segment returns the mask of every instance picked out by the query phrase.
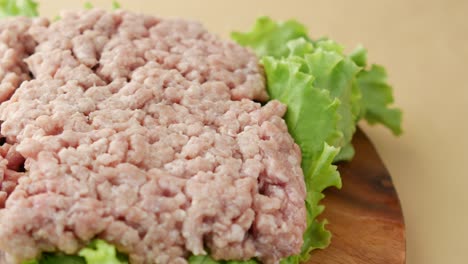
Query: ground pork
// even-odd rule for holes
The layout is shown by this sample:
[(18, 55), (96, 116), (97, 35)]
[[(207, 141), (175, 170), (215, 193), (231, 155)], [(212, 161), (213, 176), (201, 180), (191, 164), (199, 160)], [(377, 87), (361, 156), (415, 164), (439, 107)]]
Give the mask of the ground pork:
[(19, 263), (23, 260), (37, 257), (42, 251), (59, 251), (72, 255), (94, 238), (101, 238), (117, 246), (120, 251), (129, 255), (130, 263), (186, 263), (187, 256), (210, 253), (214, 258), (246, 260), (255, 257), (266, 263), (276, 263), (280, 258), (300, 252), (306, 222), (304, 201), (305, 193), (300, 150), (289, 134), (283, 118), (286, 107), (275, 100), (263, 106), (256, 101), (265, 101), (267, 97), (262, 69), (253, 53), (231, 42), (223, 41), (208, 32), (198, 23), (175, 19), (163, 19), (123, 11), (111, 12), (93, 10), (63, 13), (57, 22), (50, 23), (42, 19), (30, 20), (21, 18), (0, 22), (1, 96), (3, 102), (0, 106), (1, 135), (5, 142), (0, 149), (0, 238), (0, 263)]
[(49, 23), (44, 19), (37, 19), (33, 21), (26, 18), (4, 19), (0, 24), (0, 103), (8, 99), (23, 81), (30, 79), (29, 71), (24, 59), (34, 52), (34, 50), (36, 43), (28, 32), (32, 24), (45, 26)]
[(15, 147), (8, 144), (3, 144), (0, 148), (0, 208), (3, 208), (5, 206), (5, 202), (9, 194), (13, 192), (18, 182), (18, 180), (24, 173), (20, 171), (24, 160), (23, 156), (16, 151)]

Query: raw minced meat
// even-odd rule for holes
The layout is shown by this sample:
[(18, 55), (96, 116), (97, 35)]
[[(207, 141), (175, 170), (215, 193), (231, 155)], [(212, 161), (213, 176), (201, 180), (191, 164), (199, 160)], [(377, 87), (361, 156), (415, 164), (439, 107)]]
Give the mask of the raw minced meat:
[(33, 21), (27, 18), (18, 18), (14, 19), (6, 19), (0, 23), (0, 103), (8, 99), (23, 81), (30, 79), (29, 71), (24, 59), (34, 52), (34, 50), (36, 43), (28, 32), (32, 25), (46, 25), (49, 23), (44, 19), (37, 19)]
[(306, 224), (305, 191), (299, 147), (295, 144), (282, 117), (287, 108), (276, 100), (263, 105), (255, 101), (267, 101), (267, 96), (262, 69), (254, 53), (231, 42), (223, 41), (208, 32), (198, 23), (175, 19), (163, 19), (123, 11), (111, 12), (92, 10), (63, 13), (59, 21), (51, 23), (44, 19), (18, 18), (0, 22), (0, 80), (0, 108), (1, 134), (6, 142), (0, 150), (0, 245), (5, 263), (16, 263), (36, 257), (43, 251), (60, 251), (72, 255), (94, 238), (100, 238), (116, 245), (120, 251), (129, 255), (131, 263), (186, 263), (187, 256), (210, 253), (214, 258), (246, 260), (255, 257), (266, 263), (274, 263), (285, 257), (299, 252)]
[(3, 144), (0, 148), (0, 208), (4, 207), (7, 196), (14, 190), (17, 184), (20, 177), (24, 176), (24, 174), (21, 170), (22, 165), (24, 162), (23, 156), (16, 151), (15, 147), (8, 144)]

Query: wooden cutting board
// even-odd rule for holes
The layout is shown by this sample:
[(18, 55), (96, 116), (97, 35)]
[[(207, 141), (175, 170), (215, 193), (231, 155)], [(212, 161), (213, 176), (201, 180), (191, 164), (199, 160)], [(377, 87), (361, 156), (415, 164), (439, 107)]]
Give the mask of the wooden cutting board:
[(310, 261), (306, 264), (401, 264), (405, 263), (405, 227), (401, 208), (397, 194), (392, 183), (392, 179), (369, 139), (359, 130), (353, 140), (356, 151), (355, 157), (351, 162), (338, 164), (342, 176), (343, 186), (342, 190), (330, 189), (326, 191), (326, 197), (323, 202), (327, 208), (321, 217), (329, 220), (328, 228), (333, 234), (332, 243), (327, 249), (314, 251)]

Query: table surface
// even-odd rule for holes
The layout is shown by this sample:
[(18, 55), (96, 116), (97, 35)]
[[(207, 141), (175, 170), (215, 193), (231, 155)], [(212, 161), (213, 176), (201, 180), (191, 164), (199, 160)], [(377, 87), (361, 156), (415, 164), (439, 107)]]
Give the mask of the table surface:
[[(297, 18), (308, 26), (313, 37), (326, 35), (341, 42), (350, 50), (362, 42), (368, 49), (370, 61), (385, 65), (393, 85), (397, 104), (404, 109), (404, 135), (396, 139), (382, 127), (362, 126), (374, 143), (392, 175), (403, 206), (407, 231), (407, 264), (429, 264), (443, 263), (460, 264), (468, 263), (468, 190), (468, 177), (466, 168), (468, 161), (468, 68), (465, 62), (468, 61), (468, 0), (435, 0), (357, 0), (353, 1), (341, 0), (317, 1), (313, 0), (259, 1), (238, 0), (234, 1), (190, 1), (174, 0), (168, 1), (120, 0), (121, 5), (128, 9), (165, 16), (175, 16), (196, 19), (203, 23), (212, 31), (224, 37), (233, 29), (248, 30), (258, 15), (269, 15), (277, 19)], [(42, 14), (52, 18), (61, 9), (81, 8), (85, 1), (68, 1), (40, 0)], [(112, 0), (93, 0), (94, 6), (110, 8)]]

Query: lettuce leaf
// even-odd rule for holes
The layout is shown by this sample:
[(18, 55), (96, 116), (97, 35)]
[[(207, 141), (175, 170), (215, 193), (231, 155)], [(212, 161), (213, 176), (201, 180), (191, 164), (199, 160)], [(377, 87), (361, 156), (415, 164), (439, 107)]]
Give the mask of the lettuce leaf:
[(121, 8), (121, 6), (120, 2), (114, 0), (112, 3), (112, 8), (113, 10), (117, 10)]
[(248, 46), (253, 48), (259, 57), (266, 56), (280, 57), (285, 56), (290, 52), (285, 44), (290, 40), (300, 38), (307, 38), (307, 29), (301, 24), (293, 20), (289, 20), (278, 24), (277, 22), (268, 17), (261, 17), (257, 19), (252, 31), (247, 33), (234, 32), (230, 35), (236, 42), (244, 46)]
[(33, 17), (38, 16), (38, 4), (36, 1), (32, 0), (0, 0), (0, 18), (2, 18), (12, 16), (22, 16)]
[(265, 57), (261, 60), (264, 66), (267, 79), (267, 89), (272, 99), (277, 99), (288, 106), (288, 110), (284, 118), (288, 126), (289, 131), (301, 149), (302, 155), (302, 168), (306, 176), (324, 145), (324, 141), (330, 145), (335, 145), (340, 141), (343, 136), (338, 127), (340, 118), (338, 111), (340, 104), (339, 100), (333, 99), (327, 90), (318, 89), (313, 86), (315, 80), (314, 76), (300, 71), (301, 64), (295, 62), (293, 58), (281, 59), (279, 60), (272, 57)]
[(303, 237), (304, 241), (300, 254), (286, 258), (281, 261), (282, 264), (298, 264), (307, 261), (310, 257), (310, 252), (315, 249), (324, 249), (329, 245), (331, 238), (331, 234), (325, 227), (327, 220), (317, 220), (317, 216), (321, 214), (325, 208), (324, 206), (318, 203), (326, 196), (322, 192), (327, 188), (333, 186), (337, 188), (341, 188), (342, 184), (340, 176), (336, 166), (331, 164), (340, 150), (325, 143), (319, 155), (315, 160), (310, 170), (305, 176), (305, 180), (307, 188), (307, 196), (306, 200), (307, 218), (308, 225)]
[(118, 253), (115, 246), (111, 245), (106, 242), (102, 240), (94, 240), (88, 247), (81, 250), (78, 255), (84, 258), (87, 264), (125, 264), (129, 262), (126, 257)]
[(278, 23), (267, 17), (262, 17), (256, 23), (251, 32), (244, 33), (234, 32), (231, 37), (240, 44), (252, 48), (260, 58), (265, 69), (269, 96), (286, 104), (288, 108), (285, 118), (289, 131), (301, 149), (303, 156), (302, 167), (307, 188), (306, 208), (308, 226), (304, 234), (304, 243), (300, 254), (281, 260), (283, 264), (295, 264), (308, 260), (311, 250), (327, 247), (330, 242), (331, 234), (325, 227), (327, 220), (318, 221), (316, 217), (323, 212), (324, 206), (319, 204), (324, 197), (323, 191), (330, 186), (341, 187), (341, 179), (334, 162), (342, 160), (351, 160), (354, 155), (354, 149), (351, 143), (358, 122), (364, 117), (369, 123), (380, 123), (388, 127), (396, 134), (401, 133), (401, 110), (389, 107), (393, 100), (391, 87), (387, 84), (385, 70), (377, 64), (366, 70), (367, 52), (361, 46), (351, 54), (346, 55), (342, 46), (326, 37), (314, 40), (308, 37), (306, 28), (296, 21), (290, 20), (284, 23)]
[(21, 264), (127, 264), (128, 260), (126, 256), (118, 252), (115, 247), (102, 240), (93, 240), (87, 247), (83, 249), (76, 255), (67, 255), (59, 253), (43, 253), (39, 259), (35, 260), (25, 261)]
[(401, 134), (401, 121), (402, 117), (401, 110), (389, 107), (393, 101), (392, 90), (386, 81), (387, 76), (383, 67), (374, 64), (370, 69), (366, 69), (367, 61), (367, 52), (361, 45), (353, 53), (346, 55), (342, 46), (327, 38), (321, 38), (313, 40), (307, 36), (307, 31), (304, 26), (293, 20), (289, 20), (283, 23), (277, 22), (267, 17), (261, 17), (257, 21), (252, 30), (246, 33), (235, 32), (230, 36), (241, 45), (251, 47), (259, 57), (270, 56), (278, 59), (290, 57), (295, 57), (296, 62), (302, 64), (300, 71), (314, 75), (315, 79), (314, 86), (329, 90), (331, 95), (340, 101), (339, 113), (341, 117), (339, 127), (344, 138), (334, 146), (342, 148), (334, 161), (351, 160), (354, 155), (354, 150), (351, 144), (352, 137), (355, 131), (358, 122), (363, 118), (371, 124), (379, 123), (389, 128), (396, 135)]
[(84, 7), (86, 10), (90, 10), (94, 8), (94, 5), (90, 2), (86, 2), (84, 3)]
[[(333, 145), (344, 149), (337, 158), (348, 160), (354, 156), (354, 150), (351, 144), (351, 141), (356, 129), (356, 124), (360, 110), (358, 106), (360, 103), (361, 94), (359, 89), (353, 89), (354, 81), (360, 69), (353, 61), (342, 53), (343, 48), (336, 43), (330, 40), (322, 40), (315, 42), (315, 46), (302, 39), (292, 40), (287, 43), (291, 50), (289, 57), (301, 64), (301, 71), (310, 74), (315, 77), (313, 84), (317, 88), (329, 91), (332, 98), (338, 99), (340, 104), (337, 110), (340, 117), (338, 124), (338, 129), (343, 135), (340, 141)], [(307, 52), (302, 54), (298, 54), (297, 50), (303, 50)], [(307, 48), (297, 48), (301, 46), (310, 46)]]
[(363, 117), (367, 120), (369, 124), (374, 124), (378, 123), (382, 124), (391, 130), (396, 135), (400, 135), (402, 132), (401, 124), (402, 120), (402, 113), (400, 109), (390, 107), (394, 100), (393, 98), (391, 86), (387, 82), (387, 75), (385, 70), (382, 66), (374, 64), (369, 70), (364, 70), (360, 72), (357, 78), (357, 83), (362, 94), (362, 100), (364, 112), (363, 113)]
[[(333, 98), (339, 99), (340, 103), (338, 111), (340, 118), (338, 127), (343, 136), (341, 140), (335, 143), (334, 146), (343, 148), (343, 151), (337, 156), (335, 161), (342, 160), (350, 160), (354, 155), (354, 149), (351, 144), (352, 137), (355, 133), (357, 120), (361, 109), (360, 104), (361, 94), (359, 89), (355, 85), (355, 79), (360, 69), (353, 60), (346, 56), (343, 52), (344, 48), (340, 45), (333, 41), (325, 38), (313, 41), (306, 35), (302, 35), (305, 26), (299, 27), (298, 22), (290, 21), (287, 23), (277, 23), (270, 19), (262, 18), (260, 20), (269, 22), (257, 22), (252, 31), (248, 33), (234, 33), (232, 36), (239, 44), (251, 47), (260, 56), (271, 56), (278, 59), (285, 58), (291, 58), (291, 60), (301, 64), (300, 71), (313, 75), (315, 78), (313, 85), (320, 89), (328, 90)], [(259, 29), (261, 24), (268, 24), (267, 32), (274, 30), (276, 34), (267, 34)], [(263, 42), (273, 41), (278, 45), (268, 45)], [(280, 34), (281, 31), (294, 32), (297, 34)], [(273, 94), (272, 98), (276, 98)]]
[(364, 68), (357, 76), (355, 84), (362, 93), (362, 109), (360, 117), (366, 119), (370, 124), (374, 124), (378, 123), (382, 124), (391, 130), (395, 135), (399, 135), (403, 132), (401, 126), (402, 120), (402, 114), (401, 110), (390, 106), (394, 101), (392, 93), (392, 87), (387, 82), (387, 74), (384, 67), (376, 64), (373, 64), (370, 69), (365, 69), (367, 62), (367, 50), (360, 46), (350, 54), (350, 58), (358, 65)]
[[(341, 189), (341, 180), (336, 167), (332, 163), (339, 151), (339, 147), (333, 147), (344, 137), (339, 128), (340, 120), (339, 110), (340, 106), (339, 99), (332, 97), (328, 89), (321, 89), (313, 86), (317, 81), (317, 76), (306, 72), (304, 61), (295, 55), (280, 59), (276, 59), (272, 57), (264, 57), (262, 61), (267, 79), (267, 88), (271, 97), (285, 103), (288, 107), (285, 118), (289, 131), (301, 149), (302, 155), (302, 164), (307, 190), (306, 206), (307, 210), (307, 228), (304, 234), (304, 243), (300, 254), (283, 259), (281, 263), (299, 263), (308, 259), (310, 251), (317, 248), (325, 248), (330, 243), (331, 233), (325, 229), (326, 221), (317, 221), (317, 216), (324, 211), (324, 206), (318, 204), (324, 197), (322, 193), (324, 189), (333, 186)], [(291, 48), (291, 54), (297, 54), (297, 50), (306, 50), (311, 49), (289, 44)]]

